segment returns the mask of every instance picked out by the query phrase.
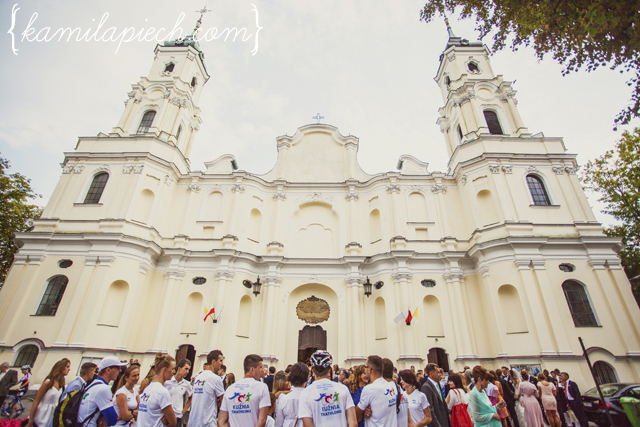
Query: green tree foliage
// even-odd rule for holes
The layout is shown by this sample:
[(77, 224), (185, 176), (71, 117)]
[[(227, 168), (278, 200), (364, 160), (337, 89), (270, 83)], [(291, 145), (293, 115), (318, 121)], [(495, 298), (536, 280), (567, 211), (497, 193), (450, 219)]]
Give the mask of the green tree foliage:
[(533, 47), (539, 60), (549, 54), (564, 67), (563, 76), (584, 67), (588, 72), (604, 66), (633, 73), (627, 83), (632, 89), (630, 104), (615, 119), (616, 126), (629, 123), (632, 118), (640, 116), (640, 0), (574, 0), (570, 1), (556, 0), (430, 0), (421, 12), (421, 20), (429, 22), (437, 15), (453, 14), (458, 8), (461, 18), (475, 17), (477, 30), (481, 37), (494, 32), (492, 49), (496, 51), (504, 48), (511, 38), (511, 49), (516, 50), (521, 45)]
[(33, 204), (29, 204), (29, 200), (41, 197), (32, 190), (30, 180), (18, 173), (8, 174), (9, 162), (0, 156), (0, 287), (4, 284), (4, 280), (13, 261), (15, 252), (18, 248), (13, 240), (15, 232), (27, 231), (31, 227), (33, 220), (38, 218), (42, 212), (41, 208)]
[[(592, 190), (600, 194), (600, 201), (606, 203), (605, 212), (610, 214), (620, 221), (621, 225), (614, 226), (605, 230), (608, 236), (621, 236), (625, 247), (620, 254), (625, 271), (629, 278), (637, 277), (640, 273), (640, 128), (636, 128), (632, 133), (624, 132), (621, 139), (616, 145), (615, 149), (607, 151), (604, 155), (587, 163), (583, 175), (583, 182)], [(640, 281), (633, 281), (632, 285), (635, 298), (640, 306)]]

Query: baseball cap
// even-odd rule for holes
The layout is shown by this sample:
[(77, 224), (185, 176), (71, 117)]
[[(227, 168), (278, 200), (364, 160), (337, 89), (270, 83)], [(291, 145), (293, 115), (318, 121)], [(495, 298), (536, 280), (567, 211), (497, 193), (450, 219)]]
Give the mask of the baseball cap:
[(126, 362), (124, 363), (120, 361), (117, 357), (113, 356), (107, 356), (100, 361), (98, 365), (98, 372), (100, 372), (107, 368), (116, 366), (119, 367), (126, 366), (127, 364)]

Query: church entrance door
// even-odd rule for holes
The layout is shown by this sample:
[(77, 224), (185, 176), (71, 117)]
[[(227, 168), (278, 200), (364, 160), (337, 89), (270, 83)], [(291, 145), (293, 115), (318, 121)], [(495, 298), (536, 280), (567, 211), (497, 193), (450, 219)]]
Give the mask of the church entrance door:
[(448, 355), (447, 355), (445, 350), (441, 348), (430, 348), (428, 355), (428, 363), (435, 363), (447, 373), (449, 369)]
[(189, 381), (191, 380), (191, 375), (192, 375), (195, 363), (195, 359), (196, 353), (194, 345), (181, 345), (177, 351), (175, 356), (176, 364), (183, 359), (187, 359), (191, 362), (191, 366), (189, 371), (185, 379)]
[(326, 332), (320, 325), (312, 326), (306, 325), (299, 331), (298, 350), (298, 362), (306, 363), (314, 352), (318, 350), (326, 350), (327, 346), (327, 337)]

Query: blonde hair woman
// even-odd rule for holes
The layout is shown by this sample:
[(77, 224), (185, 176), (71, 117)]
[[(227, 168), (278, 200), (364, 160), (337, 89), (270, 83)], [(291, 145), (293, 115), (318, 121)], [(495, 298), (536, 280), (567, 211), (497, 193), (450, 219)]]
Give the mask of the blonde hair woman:
[(146, 376), (142, 381), (140, 386), (139, 393), (142, 394), (145, 388), (152, 382), (154, 377), (155, 377), (155, 367), (159, 361), (163, 359), (165, 355), (165, 354), (161, 353), (157, 353), (155, 356), (154, 362), (151, 366)]
[(114, 407), (118, 416), (117, 427), (132, 427), (137, 417), (140, 400), (138, 393), (133, 387), (138, 383), (140, 376), (140, 370), (138, 365), (129, 365), (120, 378), (117, 385), (117, 389), (114, 395), (116, 401)]
[(65, 385), (65, 376), (70, 372), (70, 360), (65, 358), (55, 363), (49, 374), (38, 391), (34, 400), (26, 427), (49, 427), (53, 420), (54, 412), (58, 404), (60, 396)]
[(175, 359), (168, 355), (164, 355), (161, 359), (156, 358), (155, 369), (155, 376), (140, 397), (141, 403), (139, 407), (138, 424), (139, 427), (163, 427), (163, 424), (169, 427), (175, 427), (177, 420), (171, 402), (171, 397), (169, 391), (164, 387), (164, 383), (172, 378), (175, 372)]

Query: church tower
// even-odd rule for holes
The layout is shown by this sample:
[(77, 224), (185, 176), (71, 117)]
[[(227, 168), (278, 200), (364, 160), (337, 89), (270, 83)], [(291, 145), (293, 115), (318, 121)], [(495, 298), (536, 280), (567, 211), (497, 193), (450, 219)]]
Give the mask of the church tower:
[[(131, 137), (151, 136), (178, 148), (184, 157), (188, 157), (194, 137), (201, 123), (200, 110), (197, 105), (204, 85), (210, 77), (204, 63), (204, 54), (194, 37), (195, 32), (185, 38), (166, 42), (156, 46), (154, 62), (147, 76), (143, 76), (138, 83), (134, 84), (125, 103), (125, 109), (117, 125), (113, 129), (109, 136)], [(199, 19), (196, 29), (201, 25)]]
[(445, 104), (439, 111), (440, 115), (438, 122), (445, 137), (449, 155), (452, 156), (457, 147), (486, 135), (499, 135), (513, 137), (526, 137), (530, 135), (521, 118), (517, 108), (516, 93), (512, 88), (512, 82), (504, 81), (501, 75), (495, 75), (489, 60), (489, 49), (480, 42), (473, 42), (455, 35), (447, 20), (446, 22), (449, 38), (445, 49), (440, 58), (440, 65), (435, 79), (440, 88)]

